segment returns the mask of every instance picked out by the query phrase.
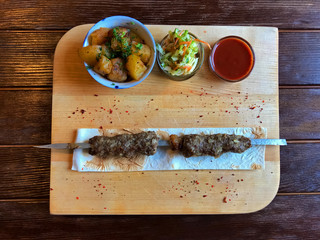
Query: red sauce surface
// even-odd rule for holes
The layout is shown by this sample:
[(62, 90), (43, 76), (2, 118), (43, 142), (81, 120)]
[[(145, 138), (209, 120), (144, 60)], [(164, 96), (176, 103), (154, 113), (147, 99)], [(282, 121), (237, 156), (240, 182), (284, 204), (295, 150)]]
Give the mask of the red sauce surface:
[(247, 43), (235, 37), (232, 37), (223, 39), (217, 44), (213, 50), (213, 65), (215, 72), (223, 78), (227, 80), (233, 81), (237, 81), (242, 79), (246, 77), (251, 71), (253, 67), (254, 62), (254, 58), (253, 53)]

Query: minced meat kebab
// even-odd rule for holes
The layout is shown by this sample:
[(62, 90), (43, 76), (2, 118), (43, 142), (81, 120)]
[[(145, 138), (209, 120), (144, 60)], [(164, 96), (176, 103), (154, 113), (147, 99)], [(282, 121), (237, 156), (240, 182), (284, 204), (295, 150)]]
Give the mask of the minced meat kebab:
[[(191, 134), (182, 136), (170, 135), (170, 145), (172, 149), (180, 151), (184, 157), (201, 156), (211, 156), (218, 157), (227, 152), (242, 153), (251, 147), (251, 141), (250, 139), (240, 135), (217, 134), (207, 135)], [(90, 147), (89, 152), (91, 155), (95, 155), (101, 158), (105, 158), (112, 156), (131, 158), (140, 155), (144, 155), (148, 156), (153, 155), (156, 153), (159, 141), (159, 138), (154, 131), (148, 131), (135, 134), (122, 134), (111, 137), (103, 136), (96, 136), (90, 139), (89, 138)]]
[(113, 156), (130, 158), (134, 157), (138, 155), (145, 155), (149, 156), (155, 154), (157, 150), (159, 138), (156, 133), (152, 131), (144, 132), (134, 134), (122, 134), (111, 137), (103, 136), (96, 136), (89, 139), (89, 143), (91, 146), (89, 150), (89, 154), (97, 156), (101, 158), (106, 158), (109, 156)]
[(176, 135), (170, 135), (170, 143), (173, 150), (178, 150), (182, 153), (184, 157), (201, 156), (205, 156), (207, 155), (216, 157), (216, 158), (227, 152), (241, 153), (245, 151), (251, 147), (251, 140), (243, 136), (239, 135), (217, 134), (207, 135), (192, 134), (186, 135), (180, 137)]

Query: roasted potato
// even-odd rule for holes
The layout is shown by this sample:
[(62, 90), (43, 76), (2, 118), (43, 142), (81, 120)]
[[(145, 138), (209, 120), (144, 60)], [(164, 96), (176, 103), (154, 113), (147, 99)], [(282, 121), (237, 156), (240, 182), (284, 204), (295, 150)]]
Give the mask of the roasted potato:
[(133, 40), (131, 50), (133, 55), (135, 55), (139, 56), (143, 63), (147, 64), (149, 61), (151, 54), (151, 50), (149, 46), (145, 44), (138, 43), (134, 41)]
[(104, 76), (110, 73), (112, 69), (112, 63), (108, 58), (103, 55), (102, 55), (98, 62), (94, 67), (94, 71), (98, 73), (103, 76)]
[(135, 80), (137, 80), (141, 78), (141, 77), (147, 69), (147, 68), (141, 60), (137, 55), (129, 55), (127, 59), (126, 67), (128, 71), (128, 74)]
[(112, 50), (117, 51), (126, 51), (126, 49), (130, 44), (131, 41), (129, 37), (130, 29), (125, 28), (121, 27), (117, 27), (113, 29), (112, 28), (112, 33), (111, 46)]
[(125, 68), (125, 62), (123, 59), (119, 58), (115, 58), (111, 60), (112, 66), (112, 68), (110, 74), (107, 75), (108, 79), (117, 82), (123, 82), (127, 80), (127, 72)]
[(100, 45), (104, 44), (107, 40), (109, 31), (111, 29), (107, 28), (100, 28), (91, 33), (89, 37), (89, 41), (90, 45)]
[(82, 60), (88, 64), (88, 65), (93, 67), (99, 60), (101, 55), (102, 50), (102, 46), (96, 45), (92, 45), (94, 46), (88, 46), (84, 47), (79, 50), (79, 55)]
[(132, 31), (130, 31), (129, 36), (129, 37), (132, 43), (134, 41), (137, 43), (144, 43), (142, 39), (135, 33)]

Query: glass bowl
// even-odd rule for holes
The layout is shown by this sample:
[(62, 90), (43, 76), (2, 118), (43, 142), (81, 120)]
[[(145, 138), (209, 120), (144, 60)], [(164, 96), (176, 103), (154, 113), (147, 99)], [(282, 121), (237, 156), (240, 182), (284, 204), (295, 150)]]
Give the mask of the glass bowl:
[[(239, 82), (245, 79), (249, 76), (253, 69), (255, 64), (255, 56), (254, 51), (252, 47), (249, 42), (242, 38), (238, 36), (227, 36), (218, 40), (214, 45), (211, 53), (209, 57), (209, 66), (213, 73), (215, 73), (217, 77), (225, 81), (232, 82)], [(233, 77), (228, 77), (222, 74), (223, 70), (225, 74), (228, 72), (229, 76), (233, 74)], [(232, 41), (235, 45), (231, 46), (229, 41)], [(229, 44), (226, 48), (226, 43)], [(236, 77), (235, 77), (237, 73), (239, 75)], [(240, 66), (244, 68), (240, 69)], [(225, 44), (225, 46), (222, 45)]]
[[(203, 63), (204, 59), (204, 49), (201, 43), (199, 42), (197, 42), (199, 51), (197, 55), (198, 55), (198, 62), (194, 70), (190, 73), (186, 75), (176, 76), (173, 75), (168, 72), (161, 66), (160, 55), (159, 51), (157, 51), (157, 57), (156, 57), (158, 65), (161, 70), (169, 79), (177, 81), (183, 81), (188, 79), (195, 75), (196, 73), (201, 67)], [(165, 39), (170, 35), (166, 35), (162, 40), (160, 43), (160, 46), (162, 46)], [(189, 32), (190, 35), (195, 39), (197, 39), (197, 37), (193, 34)]]

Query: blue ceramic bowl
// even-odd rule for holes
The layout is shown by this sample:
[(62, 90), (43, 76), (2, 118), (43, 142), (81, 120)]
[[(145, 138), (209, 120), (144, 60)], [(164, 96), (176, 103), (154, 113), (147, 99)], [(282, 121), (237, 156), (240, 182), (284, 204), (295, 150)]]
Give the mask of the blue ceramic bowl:
[(151, 56), (149, 61), (147, 65), (147, 70), (139, 80), (134, 80), (127, 82), (122, 82), (120, 83), (109, 80), (107, 78), (103, 77), (91, 69), (89, 67), (86, 63), (84, 63), (88, 72), (96, 81), (105, 86), (110, 88), (117, 89), (124, 89), (132, 87), (140, 83), (146, 79), (152, 70), (154, 66), (156, 58), (155, 50), (156, 48), (154, 39), (152, 35), (148, 29), (139, 21), (135, 19), (125, 16), (113, 16), (104, 19), (95, 24), (89, 31), (86, 36), (83, 44), (83, 48), (89, 45), (89, 37), (92, 32), (102, 27), (109, 28), (114, 28), (119, 26), (124, 27), (131, 29), (140, 36), (151, 49)]

